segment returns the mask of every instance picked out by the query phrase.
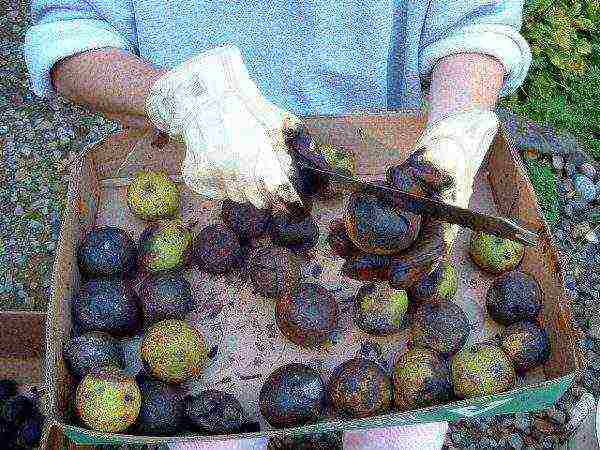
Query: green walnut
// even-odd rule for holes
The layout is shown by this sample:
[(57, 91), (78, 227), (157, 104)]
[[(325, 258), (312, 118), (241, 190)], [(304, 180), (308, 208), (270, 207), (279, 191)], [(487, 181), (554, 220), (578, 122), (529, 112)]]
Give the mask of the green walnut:
[(516, 375), (512, 363), (507, 355), (499, 346), (485, 343), (479, 343), (465, 347), (454, 356), (451, 361), (451, 371), (454, 390), (457, 397), (463, 399), (501, 393), (514, 388), (516, 381)]
[(134, 215), (143, 220), (151, 221), (159, 219), (172, 218), (178, 213), (181, 204), (180, 191), (178, 185), (170, 178), (166, 172), (158, 171), (141, 171), (136, 173), (132, 182), (128, 187), (127, 194), (127, 203), (130, 210)]
[(513, 269), (521, 262), (524, 254), (524, 247), (521, 243), (482, 232), (473, 232), (471, 236), (469, 250), (470, 257), (481, 270), (495, 274), (500, 274)]

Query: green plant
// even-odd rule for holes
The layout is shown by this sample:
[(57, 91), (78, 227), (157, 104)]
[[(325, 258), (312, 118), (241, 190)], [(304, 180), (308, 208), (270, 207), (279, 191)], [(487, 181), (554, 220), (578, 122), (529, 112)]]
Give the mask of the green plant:
[(577, 136), (580, 142), (585, 144), (591, 156), (600, 160), (600, 83), (600, 0), (527, 0), (525, 4), (523, 26), (521, 32), (530, 45), (533, 57), (532, 65), (527, 78), (522, 86), (512, 95), (502, 100), (500, 104), (533, 121), (546, 124), (554, 128), (571, 132)]
[(535, 159), (526, 158), (524, 162), (531, 182), (537, 195), (538, 201), (546, 219), (549, 223), (553, 223), (557, 221), (559, 215), (558, 204), (557, 182), (556, 175), (548, 165)]

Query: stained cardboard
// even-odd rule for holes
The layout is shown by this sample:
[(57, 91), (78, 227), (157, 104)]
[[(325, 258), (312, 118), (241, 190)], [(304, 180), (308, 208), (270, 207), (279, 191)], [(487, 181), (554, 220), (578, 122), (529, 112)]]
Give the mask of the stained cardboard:
[[(549, 333), (553, 350), (551, 359), (542, 369), (533, 372), (511, 392), (411, 411), (357, 420), (343, 420), (331, 417), (316, 424), (284, 430), (271, 430), (258, 413), (256, 395), (268, 374), (278, 366), (291, 361), (305, 362), (327, 377), (335, 365), (355, 355), (366, 340), (380, 343), (387, 364), (392, 364), (405, 345), (405, 334), (390, 338), (370, 338), (358, 331), (347, 314), (343, 319), (337, 343), (327, 351), (301, 351), (282, 337), (273, 321), (273, 302), (255, 297), (236, 277), (210, 277), (195, 270), (187, 275), (197, 289), (209, 285), (219, 290), (218, 305), (198, 299), (197, 309), (187, 319), (202, 331), (210, 344), (218, 346), (218, 357), (206, 369), (204, 378), (187, 385), (191, 392), (210, 386), (227, 390), (241, 399), (249, 419), (260, 419), (263, 431), (241, 437), (369, 428), (443, 420), (448, 421), (480, 415), (491, 415), (548, 408), (568, 388), (582, 362), (576, 343), (577, 334), (570, 316), (560, 260), (518, 156), (501, 132), (496, 136), (476, 181), (470, 207), (475, 209), (512, 216), (540, 235), (540, 246), (527, 249), (520, 268), (534, 275), (545, 294), (541, 320)], [(80, 282), (75, 257), (77, 245), (92, 225), (108, 224), (121, 226), (138, 238), (145, 224), (128, 213), (124, 198), (127, 185), (136, 171), (141, 169), (166, 170), (177, 179), (183, 156), (182, 146), (172, 143), (161, 149), (152, 148), (148, 137), (133, 134), (126, 129), (87, 149), (74, 164), (68, 192), (67, 207), (59, 241), (54, 272), (54, 288), (47, 319), (46, 375), (51, 423), (79, 444), (110, 443), (153, 443), (169, 441), (231, 439), (237, 436), (203, 436), (150, 437), (92, 432), (75, 423), (69, 409), (69, 395), (74, 388), (60, 352), (71, 330), (69, 301)], [(415, 110), (395, 113), (334, 117), (309, 117), (304, 119), (311, 132), (325, 142), (348, 149), (356, 155), (360, 177), (380, 180), (388, 165), (405, 160), (425, 123), (425, 117)], [(464, 308), (473, 326), (471, 340), (491, 337), (500, 329), (484, 315), (483, 295), (494, 278), (478, 270), (465, 255), (470, 230), (460, 231), (452, 258), (459, 271), (459, 290), (456, 301)], [(315, 215), (323, 233), (312, 262), (306, 264), (306, 279), (317, 261), (323, 270), (320, 280), (340, 298), (351, 295), (360, 283), (339, 276), (340, 261), (327, 252), (325, 237), (329, 220), (342, 214), (344, 199), (316, 202)], [(193, 194), (183, 186), (183, 220), (200, 219), (200, 225), (218, 220), (218, 205)], [(222, 309), (216, 318), (207, 319), (208, 310)]]

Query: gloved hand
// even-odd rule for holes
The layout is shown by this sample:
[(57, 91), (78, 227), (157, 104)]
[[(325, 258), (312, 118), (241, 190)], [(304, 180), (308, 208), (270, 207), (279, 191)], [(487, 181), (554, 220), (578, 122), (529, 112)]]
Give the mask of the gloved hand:
[(185, 145), (186, 153), (182, 169), (183, 178), (192, 190), (215, 200), (227, 198), (239, 202), (250, 202), (259, 208), (269, 207), (269, 197), (275, 196), (286, 202), (300, 201), (298, 195), (290, 182), (291, 159), (287, 151), (283, 133), (284, 128), (294, 128), (299, 122), (295, 116), (285, 113), (264, 98), (256, 85), (251, 79), (238, 49), (232, 46), (222, 46), (197, 55), (168, 72), (155, 82), (146, 100), (147, 114), (152, 123), (159, 129)]
[[(412, 177), (422, 190), (434, 198), (459, 207), (467, 208), (473, 191), (474, 178), (498, 130), (499, 123), (497, 116), (493, 111), (471, 110), (450, 115), (428, 126), (415, 145), (415, 151), (402, 165), (390, 167), (386, 175), (387, 181), (400, 189), (406, 181), (406, 176)], [(448, 223), (426, 216), (422, 216), (421, 232), (418, 239), (407, 252), (395, 257), (390, 268), (390, 285), (399, 288), (405, 288), (424, 275), (434, 270), (438, 263), (450, 254), (458, 231), (458, 225)]]

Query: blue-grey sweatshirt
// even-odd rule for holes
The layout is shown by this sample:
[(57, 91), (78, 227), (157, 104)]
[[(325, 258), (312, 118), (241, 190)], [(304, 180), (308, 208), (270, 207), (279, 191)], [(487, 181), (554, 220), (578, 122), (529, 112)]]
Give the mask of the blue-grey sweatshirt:
[(519, 32), (522, 22), (523, 0), (488, 1), (480, 0), (302, 0), (298, 1), (268, 0), (32, 0), (31, 9), (34, 24), (26, 34), (24, 50), (33, 92), (45, 99), (54, 95), (49, 74), (51, 67), (60, 59), (91, 49), (115, 47), (129, 51), (162, 67), (171, 68), (195, 54), (226, 43), (239, 47), (250, 74), (265, 97), (281, 108), (299, 115), (336, 115), (422, 107), (423, 88), (437, 60), (448, 55), (463, 52), (477, 52), (494, 56), (504, 64), (505, 76), (501, 96), (509, 94), (522, 84), (531, 63), (530, 49)]

